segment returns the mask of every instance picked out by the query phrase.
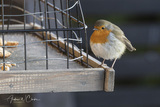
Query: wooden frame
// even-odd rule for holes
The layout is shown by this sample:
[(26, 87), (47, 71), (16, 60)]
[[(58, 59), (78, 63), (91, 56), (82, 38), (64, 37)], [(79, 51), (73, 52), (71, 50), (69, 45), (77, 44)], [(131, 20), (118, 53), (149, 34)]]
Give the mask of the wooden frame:
[[(101, 91), (103, 90), (107, 92), (110, 92), (114, 90), (114, 85), (115, 71), (107, 66), (101, 66), (101, 68), (97, 68), (102, 63), (89, 55), (88, 58), (88, 64), (94, 68), (76, 69), (65, 69), (57, 70), (59, 69), (53, 70), (29, 70), (25, 71), (19, 70), (21, 71), (16, 71), (0, 72), (0, 94), (19, 93), (26, 93), (55, 92), (69, 92), (90, 91)], [(40, 26), (36, 24), (31, 24), (26, 26), (29, 29), (34, 27), (34, 29), (41, 29), (41, 26)], [(56, 36), (52, 33), (47, 32), (47, 35), (44, 33), (45, 36), (50, 37), (51, 34), (51, 40), (56, 40)], [(78, 47), (74, 47), (74, 49), (75, 57), (79, 57), (80, 55)], [(60, 48), (65, 48), (65, 42), (61, 40), (60, 39), (59, 44)], [(82, 51), (83, 61), (86, 62), (86, 53)], [(14, 25), (13, 27), (17, 29), (21, 29), (23, 25)], [(69, 53), (73, 54), (72, 50), (72, 46), (70, 44), (69, 46)], [(52, 41), (56, 44), (58, 42), (54, 41)], [(41, 32), (36, 32), (41, 34), (43, 33)]]
[(25, 71), (15, 71), (9, 72), (11, 71), (4, 72), (0, 72), (0, 94), (17, 93), (35, 93), (54, 92), (70, 92), (89, 91), (102, 91), (104, 87), (104, 71), (102, 68), (98, 68), (92, 69), (94, 68), (90, 68), (88, 69), (71, 69), (51, 70), (41, 71), (43, 70), (39, 70), (29, 71), (31, 70)]

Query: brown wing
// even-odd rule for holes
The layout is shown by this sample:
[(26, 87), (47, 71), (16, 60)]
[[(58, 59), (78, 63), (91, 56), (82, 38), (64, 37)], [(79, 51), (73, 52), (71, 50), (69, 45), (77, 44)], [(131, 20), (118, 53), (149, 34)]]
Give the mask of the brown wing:
[(136, 51), (136, 48), (134, 48), (129, 40), (124, 36), (122, 37), (125, 44), (128, 50), (132, 52), (132, 51)]
[(130, 41), (126, 38), (122, 30), (117, 26), (108, 21), (101, 19), (97, 21), (96, 20), (95, 26), (97, 26), (108, 25), (105, 27), (109, 30), (111, 30), (111, 31), (115, 36), (115, 37), (125, 44), (127, 49), (130, 51), (135, 51), (136, 50), (132, 45)]
[(114, 30), (112, 31), (113, 35), (114, 33), (117, 39), (118, 39), (125, 44), (127, 49), (130, 51), (136, 51), (136, 50), (132, 45), (130, 41), (126, 38), (122, 30), (117, 26), (113, 24)]

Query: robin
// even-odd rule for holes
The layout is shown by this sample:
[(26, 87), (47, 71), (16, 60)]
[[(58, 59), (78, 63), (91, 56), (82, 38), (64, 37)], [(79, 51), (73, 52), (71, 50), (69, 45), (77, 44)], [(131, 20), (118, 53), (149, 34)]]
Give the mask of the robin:
[(107, 60), (114, 60), (112, 65), (111, 68), (113, 68), (116, 61), (118, 59), (123, 55), (126, 49), (126, 48), (130, 51), (136, 51), (136, 50), (132, 45), (130, 41), (126, 38), (123, 32), (119, 27), (112, 23), (108, 21), (101, 19), (102, 20), (97, 20), (94, 27), (94, 31), (90, 38), (90, 45), (91, 49), (95, 55), (95, 56), (103, 58), (105, 60), (103, 60), (101, 65), (103, 65), (106, 59)]

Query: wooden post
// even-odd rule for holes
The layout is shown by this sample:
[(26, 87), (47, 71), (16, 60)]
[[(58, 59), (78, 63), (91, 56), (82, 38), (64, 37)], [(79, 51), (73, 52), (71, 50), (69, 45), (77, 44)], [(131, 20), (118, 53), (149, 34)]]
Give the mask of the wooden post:
[(115, 73), (114, 69), (110, 68), (105, 68), (105, 76), (104, 87), (104, 91), (109, 92), (115, 91), (114, 90), (114, 83), (115, 77)]

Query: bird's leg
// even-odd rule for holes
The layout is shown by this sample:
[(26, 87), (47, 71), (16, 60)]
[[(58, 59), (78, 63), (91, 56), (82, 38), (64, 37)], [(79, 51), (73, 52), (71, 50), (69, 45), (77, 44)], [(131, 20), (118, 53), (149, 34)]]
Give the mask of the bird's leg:
[(101, 67), (102, 65), (107, 66), (107, 64), (104, 64), (105, 60), (106, 59), (104, 59), (101, 64), (101, 65), (98, 66)]
[(101, 64), (102, 66), (104, 64), (105, 60), (106, 59), (104, 59)]
[(118, 58), (115, 58), (113, 63), (111, 67), (112, 68), (113, 68), (117, 59)]

